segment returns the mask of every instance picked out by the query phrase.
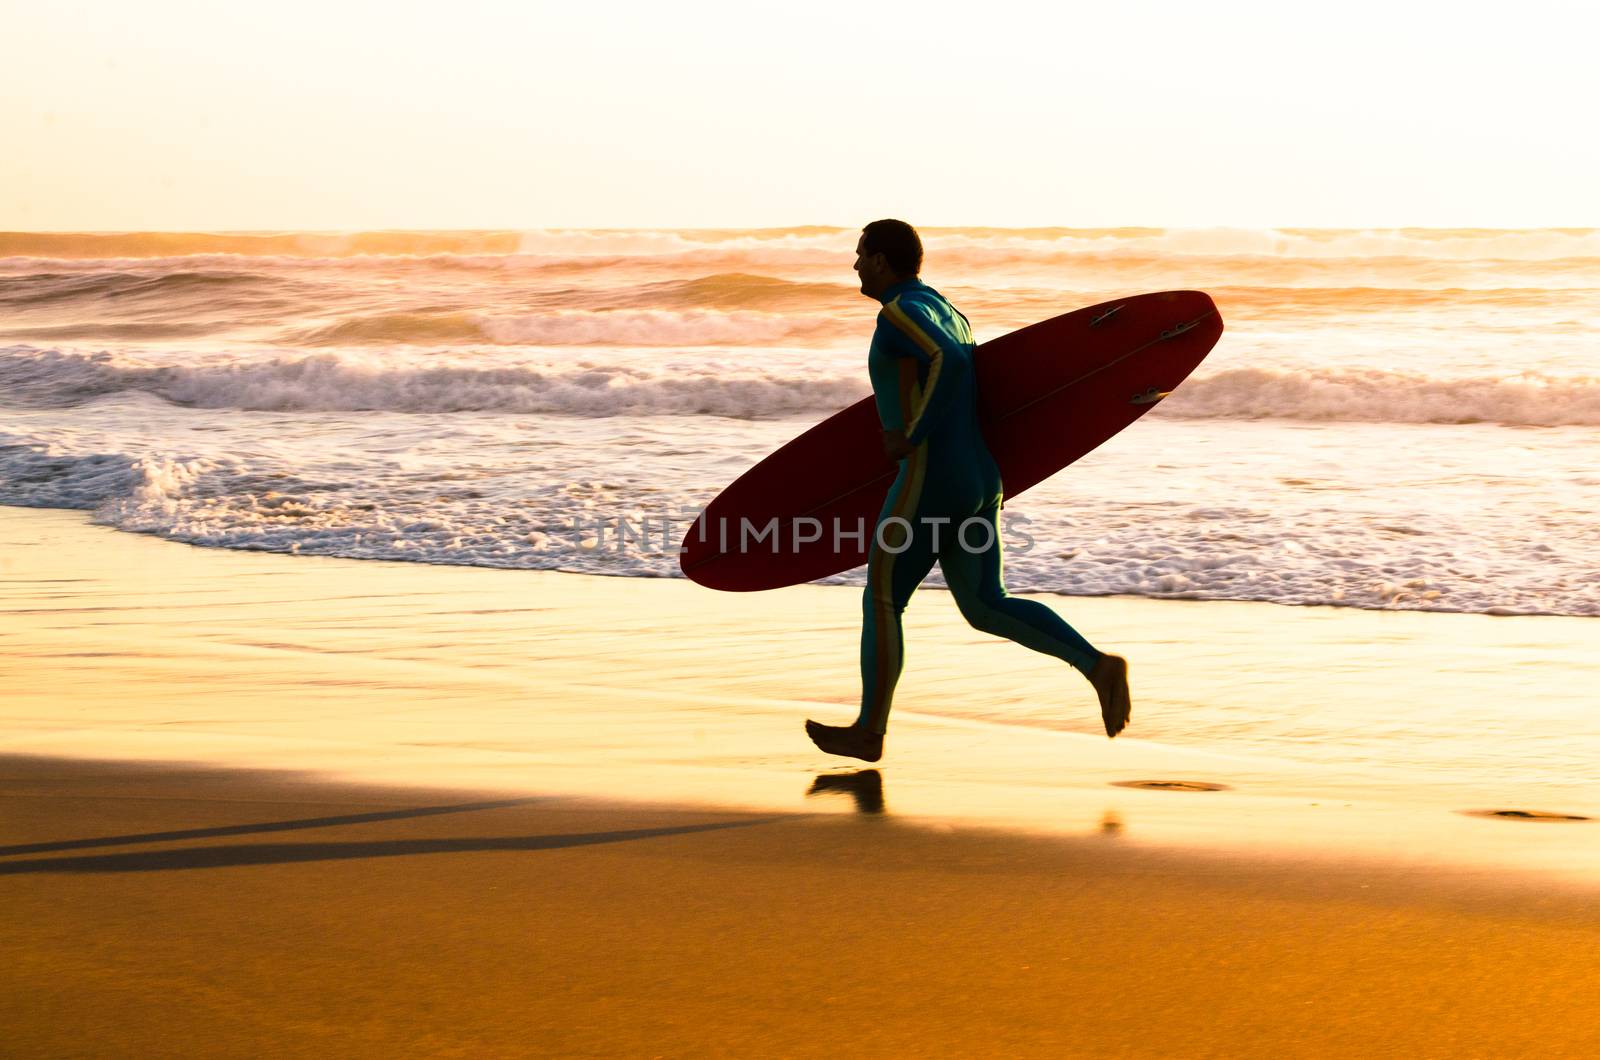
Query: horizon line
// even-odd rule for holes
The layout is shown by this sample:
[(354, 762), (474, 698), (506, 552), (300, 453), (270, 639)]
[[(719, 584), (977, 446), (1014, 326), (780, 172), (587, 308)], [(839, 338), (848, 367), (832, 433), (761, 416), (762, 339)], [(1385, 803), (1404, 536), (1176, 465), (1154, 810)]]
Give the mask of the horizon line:
[[(470, 234), (556, 232), (671, 232), (858, 231), (860, 226), (807, 222), (780, 224), (740, 225), (581, 225), (433, 227), (399, 227), (389, 226), (340, 228), (283, 226), (246, 228), (212, 227), (158, 228), (0, 228), (0, 236), (45, 236), (230, 235), (244, 236), (294, 234), (337, 235), (366, 234)], [(1268, 232), (1600, 232), (1600, 226), (1584, 224), (1509, 226), (1475, 224), (1331, 225), (1282, 224), (1258, 225), (1224, 224), (1201, 225), (1121, 224), (1113, 225), (945, 223), (917, 223), (918, 231), (954, 231), (978, 229), (1005, 231), (1198, 232), (1217, 231)]]

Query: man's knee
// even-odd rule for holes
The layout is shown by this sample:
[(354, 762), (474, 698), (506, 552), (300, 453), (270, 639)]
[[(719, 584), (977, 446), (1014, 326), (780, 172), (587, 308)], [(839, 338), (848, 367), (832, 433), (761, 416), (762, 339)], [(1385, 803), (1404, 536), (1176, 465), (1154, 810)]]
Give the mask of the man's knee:
[(998, 625), (1002, 617), (999, 611), (994, 605), (1001, 596), (991, 599), (991, 593), (975, 592), (959, 592), (955, 594), (957, 606), (964, 619), (974, 628), (982, 632), (998, 634)]
[(996, 612), (986, 609), (972, 609), (961, 612), (972, 627), (980, 632), (998, 636), (1004, 636), (999, 624), (1000, 616)]
[(897, 597), (891, 587), (876, 586), (870, 582), (863, 592), (863, 612), (868, 615), (880, 613), (886, 610), (896, 614), (904, 613), (910, 599)]

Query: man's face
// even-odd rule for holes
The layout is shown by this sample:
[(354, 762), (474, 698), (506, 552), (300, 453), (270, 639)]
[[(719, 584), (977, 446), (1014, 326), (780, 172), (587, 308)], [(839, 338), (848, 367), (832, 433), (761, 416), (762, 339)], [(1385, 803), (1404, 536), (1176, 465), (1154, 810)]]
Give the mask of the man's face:
[(866, 296), (875, 298), (895, 282), (896, 276), (889, 267), (883, 254), (879, 253), (868, 254), (865, 250), (865, 234), (858, 241), (854, 266), (860, 280), (860, 291)]

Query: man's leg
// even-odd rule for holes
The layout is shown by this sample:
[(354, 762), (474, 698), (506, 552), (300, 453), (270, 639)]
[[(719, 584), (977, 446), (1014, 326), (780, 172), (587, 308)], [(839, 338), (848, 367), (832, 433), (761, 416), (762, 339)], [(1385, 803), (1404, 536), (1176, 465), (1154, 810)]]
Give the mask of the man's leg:
[(962, 615), (976, 628), (1065, 661), (1091, 680), (1100, 699), (1107, 735), (1114, 736), (1125, 727), (1132, 710), (1126, 682), (1127, 662), (1118, 656), (1101, 653), (1050, 608), (1040, 603), (1010, 596), (1003, 581), (1003, 548), (998, 527), (998, 505), (993, 505), (956, 527), (957, 533), (942, 547), (939, 564)]
[(825, 752), (875, 761), (881, 757), (882, 743), (895, 686), (903, 666), (902, 613), (915, 589), (931, 569), (935, 559), (928, 527), (921, 522), (917, 510), (922, 494), (922, 471), (926, 458), (925, 448), (915, 451), (896, 480), (879, 515), (869, 556), (867, 585), (863, 593), (863, 621), (860, 654), (862, 681), (862, 706), (856, 722), (850, 726), (828, 726), (808, 719), (805, 730)]
[(883, 526), (883, 544), (875, 541), (869, 554), (868, 583), (863, 594), (863, 622), (860, 652), (862, 703), (856, 725), (878, 734), (885, 733), (894, 690), (903, 667), (903, 634), (902, 615), (913, 593), (936, 561), (927, 527), (914, 522), (909, 533), (899, 523)]

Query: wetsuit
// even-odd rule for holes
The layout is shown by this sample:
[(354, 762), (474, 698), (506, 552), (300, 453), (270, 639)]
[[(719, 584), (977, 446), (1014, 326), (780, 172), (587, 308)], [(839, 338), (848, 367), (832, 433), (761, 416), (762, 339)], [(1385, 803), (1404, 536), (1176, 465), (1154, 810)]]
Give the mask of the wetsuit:
[(914, 277), (891, 286), (879, 298), (883, 302), (867, 361), (879, 416), (885, 430), (904, 430), (914, 449), (903, 459), (880, 514), (869, 556), (861, 651), (863, 698), (858, 724), (883, 734), (902, 663), (901, 616), (913, 592), (937, 560), (961, 613), (974, 627), (1066, 661), (1087, 676), (1102, 655), (1046, 605), (1009, 596), (1004, 586), (998, 518), (1003, 483), (979, 430), (973, 360), (975, 345), (967, 319), (935, 290)]

